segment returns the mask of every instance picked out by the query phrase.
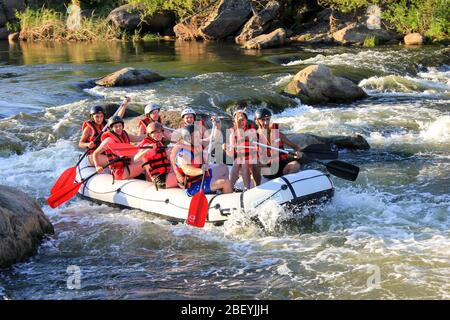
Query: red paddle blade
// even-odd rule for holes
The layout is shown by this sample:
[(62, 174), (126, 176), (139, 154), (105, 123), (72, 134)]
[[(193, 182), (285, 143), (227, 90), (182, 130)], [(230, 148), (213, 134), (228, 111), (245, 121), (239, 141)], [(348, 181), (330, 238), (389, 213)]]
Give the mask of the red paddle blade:
[(62, 173), (53, 186), (50, 191), (50, 194), (53, 194), (68, 184), (72, 183), (75, 179), (76, 175), (76, 166), (74, 166), (67, 169)]
[(130, 144), (124, 143), (112, 143), (107, 146), (117, 155), (123, 157), (130, 157), (135, 155), (139, 150), (139, 148)]
[(205, 195), (203, 190), (201, 190), (196, 194), (194, 195), (191, 201), (188, 213), (187, 224), (198, 227), (202, 228), (206, 222), (206, 218), (208, 210), (208, 201)]
[(72, 198), (78, 191), (80, 187), (83, 182), (78, 182), (76, 183), (71, 183), (60, 189), (49, 197), (47, 201), (50, 207), (55, 208)]

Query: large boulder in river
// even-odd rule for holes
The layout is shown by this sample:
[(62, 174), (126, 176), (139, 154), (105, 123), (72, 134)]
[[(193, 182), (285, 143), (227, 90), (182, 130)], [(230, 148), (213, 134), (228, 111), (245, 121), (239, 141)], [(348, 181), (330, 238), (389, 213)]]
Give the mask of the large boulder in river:
[(237, 44), (243, 44), (247, 41), (265, 33), (270, 25), (269, 26), (269, 22), (273, 20), (277, 15), (279, 11), (280, 7), (280, 2), (272, 0), (267, 3), (263, 10), (256, 14), (251, 17), (249, 21), (245, 24), (238, 36), (234, 39)]
[(222, 39), (226, 38), (227, 36), (234, 35), (244, 24), (251, 13), (251, 6), (249, 0), (222, 0), (214, 9), (200, 28), (200, 31), (205, 39), (211, 40)]
[(42, 211), (38, 203), (23, 192), (14, 188), (0, 185), (0, 267), (6, 267), (26, 259), (35, 253), (42, 239), (45, 235), (54, 233), (54, 228)]
[(352, 23), (344, 28), (337, 31), (332, 34), (334, 40), (341, 44), (347, 45), (362, 45), (366, 39), (374, 37), (377, 44), (385, 43), (390, 41), (399, 39), (400, 35), (396, 33), (383, 29), (369, 29), (366, 24), (356, 23)]
[(142, 7), (128, 4), (119, 7), (111, 11), (107, 18), (107, 20), (117, 27), (124, 30), (133, 31), (139, 28), (143, 31), (147, 31), (155, 33), (161, 33), (172, 28), (175, 24), (175, 17), (173, 12), (165, 11), (156, 12), (150, 16), (144, 16), (145, 12)]
[(299, 144), (302, 148), (312, 144), (324, 143), (325, 144), (332, 144), (336, 145), (339, 149), (362, 150), (366, 150), (370, 149), (370, 146), (365, 138), (358, 134), (353, 135), (349, 136), (331, 136), (323, 137), (308, 133), (302, 134), (288, 134), (288, 138), (293, 142)]
[(300, 97), (305, 102), (310, 104), (334, 102), (346, 102), (367, 97), (367, 94), (359, 87), (351, 81), (341, 77), (337, 77), (333, 75), (330, 69), (323, 65), (312, 65), (298, 72), (293, 79), (288, 85), (285, 90), (289, 93)]
[(271, 48), (281, 46), (287, 43), (289, 43), (289, 39), (288, 39), (286, 34), (286, 30), (282, 28), (279, 28), (268, 34), (264, 34), (256, 37), (248, 41), (244, 45), (244, 49), (260, 49)]
[(148, 83), (164, 80), (165, 78), (154, 72), (150, 70), (146, 69), (123, 68), (96, 81), (95, 82), (96, 85), (109, 87), (138, 85)]

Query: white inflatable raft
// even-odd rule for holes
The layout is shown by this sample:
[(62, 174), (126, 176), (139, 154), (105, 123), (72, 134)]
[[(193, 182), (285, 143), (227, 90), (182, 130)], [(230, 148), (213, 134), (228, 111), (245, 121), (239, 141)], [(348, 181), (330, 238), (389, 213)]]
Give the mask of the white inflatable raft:
[[(299, 205), (307, 204), (332, 197), (334, 193), (334, 187), (328, 175), (318, 170), (305, 170), (297, 173), (266, 181), (260, 185), (244, 192), (237, 192), (229, 194), (218, 194), (206, 195), (209, 202), (209, 208), (207, 221), (220, 225), (236, 210), (245, 210), (256, 209), (270, 199), (281, 205), (288, 203)], [(159, 215), (170, 221), (186, 221), (191, 198), (181, 189), (177, 188), (155, 190), (153, 183), (138, 179), (122, 180), (113, 180), (112, 176), (106, 169), (105, 173), (95, 175), (80, 187), (79, 194), (83, 197), (99, 202), (137, 209)], [(87, 160), (83, 160), (77, 168), (77, 181), (87, 177), (95, 172), (94, 167), (88, 165)]]

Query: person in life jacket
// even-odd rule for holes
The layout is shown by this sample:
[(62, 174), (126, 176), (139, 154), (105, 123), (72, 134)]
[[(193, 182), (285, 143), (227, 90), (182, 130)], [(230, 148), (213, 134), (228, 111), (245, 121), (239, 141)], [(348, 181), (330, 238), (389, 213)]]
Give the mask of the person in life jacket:
[(142, 157), (143, 161), (142, 167), (146, 170), (146, 177), (148, 181), (152, 181), (155, 185), (157, 189), (161, 188), (162, 189), (169, 188), (178, 186), (175, 174), (171, 171), (171, 167), (167, 153), (167, 149), (164, 143), (163, 128), (159, 122), (152, 122), (147, 127), (146, 136), (138, 146), (143, 149), (134, 156), (134, 160), (138, 162)]
[[(196, 126), (191, 124), (182, 129), (177, 132), (179, 137), (178, 141), (173, 148), (170, 157), (170, 161), (178, 183), (179, 187), (185, 190), (189, 196), (193, 196), (200, 190), (203, 174), (205, 169), (203, 152), (204, 148), (201, 142), (201, 136), (199, 131)], [(205, 176), (204, 190), (205, 194), (212, 193), (219, 189), (224, 193), (232, 193), (232, 188), (228, 176), (228, 170), (225, 164), (218, 164), (220, 165), (211, 166)]]
[(296, 159), (284, 153), (275, 150), (262, 147), (258, 147), (259, 153), (259, 159), (261, 168), (265, 177), (269, 179), (273, 179), (290, 173), (295, 173), (299, 171), (301, 166), (298, 160), (302, 158), (302, 154), (300, 146), (292, 142), (281, 132), (277, 123), (271, 123), (271, 119), (272, 115), (271, 111), (266, 108), (261, 108), (255, 111), (255, 120), (258, 127), (258, 131), (259, 143), (269, 145), (283, 150), (285, 145), (294, 148), (297, 157)]
[(234, 158), (233, 166), (231, 171), (231, 175), (230, 179), (233, 186), (239, 178), (239, 174), (241, 171), (245, 189), (250, 189), (251, 185), (251, 174), (253, 177), (255, 187), (261, 183), (261, 177), (257, 159), (257, 149), (250, 143), (257, 140), (257, 133), (253, 124), (248, 123), (248, 117), (244, 110), (238, 109), (233, 114), (233, 128), (228, 129), (227, 135), (228, 141), (226, 148), (226, 152), (229, 156)]
[[(182, 122), (182, 127), (185, 127), (189, 125), (194, 125), (198, 126), (202, 138), (202, 142), (204, 146), (209, 144), (210, 135), (207, 129), (206, 123), (202, 117), (197, 122), (197, 116), (195, 110), (189, 107), (187, 107), (182, 110), (181, 114)], [(218, 141), (220, 133), (221, 124), (219, 119), (215, 116), (211, 116), (211, 122), (216, 122), (216, 128), (218, 129), (215, 133), (214, 141)]]
[[(141, 135), (145, 135), (148, 124), (149, 124), (153, 122), (158, 122), (162, 124), (161, 115), (160, 116), (161, 105), (156, 103), (150, 103), (145, 106), (144, 111), (144, 117), (139, 121), (138, 126), (139, 131)], [(164, 129), (163, 132), (164, 136), (166, 140), (170, 141), (171, 132), (168, 130)]]
[[(102, 131), (106, 125), (105, 114), (105, 110), (100, 106), (91, 106), (89, 114), (89, 120), (83, 122), (82, 127), (82, 134), (79, 143), (79, 148), (85, 148), (89, 149), (88, 154), (91, 155), (97, 147), (100, 145), (101, 141), (100, 142)], [(118, 115), (122, 117), (131, 98), (127, 97), (122, 109), (119, 111)], [(102, 157), (99, 161), (100, 164), (105, 165), (107, 164), (107, 157)], [(88, 157), (91, 166), (93, 164), (91, 156)]]
[[(108, 163), (119, 158), (109, 147), (112, 143), (124, 143), (137, 142), (141, 141), (143, 137), (129, 134), (124, 130), (124, 122), (122, 118), (118, 116), (114, 116), (108, 120), (107, 127), (108, 125), (108, 131), (104, 132), (101, 137), (101, 145), (93, 152), (93, 161), (97, 172), (100, 173), (104, 172), (103, 166), (99, 163), (101, 153), (105, 152), (106, 156), (108, 159)], [(131, 158), (126, 157), (122, 157), (120, 161), (114, 163), (108, 166), (115, 180), (123, 180), (133, 178), (141, 174), (143, 170), (141, 161), (137, 162), (133, 162)]]

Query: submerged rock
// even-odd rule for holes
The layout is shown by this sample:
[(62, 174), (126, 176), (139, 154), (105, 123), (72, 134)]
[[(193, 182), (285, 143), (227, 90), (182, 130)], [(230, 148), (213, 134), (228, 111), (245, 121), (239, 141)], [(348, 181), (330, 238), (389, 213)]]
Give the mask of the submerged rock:
[(369, 150), (370, 146), (365, 138), (358, 134), (350, 136), (329, 136), (325, 137), (319, 136), (312, 134), (289, 134), (288, 136), (290, 140), (298, 144), (303, 147), (313, 144), (321, 143), (328, 144), (332, 144), (336, 145), (340, 149), (363, 150)]
[(333, 75), (330, 69), (323, 65), (313, 65), (304, 69), (297, 73), (292, 81), (288, 85), (285, 91), (290, 94), (300, 97), (305, 102), (311, 104), (320, 103), (353, 101), (357, 99), (367, 98), (367, 94), (359, 87), (351, 81), (341, 77), (337, 77)]
[(165, 78), (154, 72), (150, 70), (146, 69), (135, 69), (130, 67), (128, 68), (123, 68), (96, 81), (95, 82), (96, 85), (109, 87), (122, 86), (129, 86), (150, 83), (158, 81), (164, 80)]
[(14, 188), (0, 185), (0, 267), (6, 267), (18, 262), (23, 261), (35, 253), (44, 235), (54, 233), (54, 229), (52, 225), (41, 209), (37, 202), (23, 192)]

